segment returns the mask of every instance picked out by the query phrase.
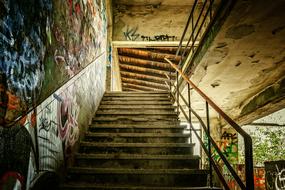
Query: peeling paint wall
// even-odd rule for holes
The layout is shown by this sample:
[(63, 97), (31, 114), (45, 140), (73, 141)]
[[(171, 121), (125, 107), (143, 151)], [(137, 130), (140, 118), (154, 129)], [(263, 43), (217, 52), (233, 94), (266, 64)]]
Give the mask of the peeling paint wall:
[[(280, 0), (275, 1), (269, 4), (268, 1), (263, 0), (261, 1), (238, 1), (235, 5), (215, 38), (193, 72), (191, 79), (200, 88), (220, 107), (233, 118), (238, 119), (241, 114), (246, 115), (257, 110), (254, 116), (261, 117), (285, 106), (284, 102), (279, 102), (284, 99), (284, 95), (283, 82), (285, 71), (284, 61), (285, 51), (284, 47), (285, 39), (284, 35), (285, 17), (284, 11), (285, 5), (284, 1)], [(271, 102), (274, 104), (270, 109), (264, 110), (262, 114), (258, 110)], [(247, 122), (257, 119), (251, 116), (247, 118)], [(199, 101), (192, 106), (199, 108)], [(194, 95), (193, 101), (198, 100)]]

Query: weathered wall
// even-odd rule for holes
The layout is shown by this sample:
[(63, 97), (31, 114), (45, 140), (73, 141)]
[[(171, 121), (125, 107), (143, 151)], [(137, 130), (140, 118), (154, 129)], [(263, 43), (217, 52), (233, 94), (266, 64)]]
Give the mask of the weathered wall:
[[(40, 170), (57, 171), (63, 164), (63, 160), (67, 165), (72, 161), (72, 157), (78, 141), (83, 135), (100, 102), (105, 90), (107, 54), (106, 50), (107, 42), (107, 26), (105, 6), (105, 1), (86, 1), (28, 0), (0, 0), (0, 104), (0, 125), (8, 125), (21, 115), (25, 115), (22, 119), (16, 123), (16, 127), (6, 128), (0, 127), (0, 169), (0, 179), (3, 173), (12, 170), (21, 174), (27, 181), (28, 187), (35, 174), (37, 162)], [(33, 145), (23, 142), (29, 139), (19, 133), (12, 132), (19, 128), (28, 130)], [(39, 150), (39, 163), (35, 158), (37, 153), (29, 150), (33, 147)], [(16, 138), (21, 138), (23, 147), (30, 146), (27, 148), (20, 148)], [(18, 156), (17, 150), (21, 151), (22, 158)], [(28, 110), (32, 110), (28, 115), (24, 114)], [(6, 143), (11, 147), (1, 146)], [(18, 162), (19, 157), (23, 163)], [(11, 164), (7, 165), (7, 159)], [(27, 174), (28, 165), (29, 169)]]
[[(89, 65), (79, 74), (77, 75), (50, 96), (26, 117), (22, 119), (20, 125), (24, 126), (29, 132), (33, 140), (33, 145), (35, 150), (38, 148), (39, 152), (39, 171), (51, 171), (56, 172), (61, 170), (64, 166), (72, 163), (73, 158), (77, 143), (84, 135), (90, 121), (94, 115), (96, 110), (99, 105), (105, 91), (106, 65), (105, 66), (106, 57), (103, 53), (98, 59)], [(30, 186), (30, 182), (38, 175), (36, 168), (35, 152), (32, 152), (29, 162), (29, 168), (27, 180), (27, 185)], [(37, 148), (36, 145), (36, 140), (39, 143)], [(35, 129), (37, 133), (35, 137)]]
[[(267, 1), (263, 0), (261, 1), (237, 1), (233, 9), (210, 46), (193, 73), (191, 80), (195, 83), (227, 113), (233, 118), (237, 118), (241, 115), (246, 115), (257, 110), (272, 102), (276, 105), (262, 111), (257, 111), (241, 123), (250, 122), (256, 118), (251, 116), (261, 117), (279, 109), (285, 105), (279, 101), (284, 99), (284, 73), (285, 75), (284, 58), (285, 54), (284, 47), (285, 40), (284, 29), (285, 23), (284, 19), (285, 13), (284, 14), (285, 3), (281, 0), (275, 1), (269, 5)], [(193, 97), (193, 101), (197, 100), (197, 97)]]
[(113, 36), (113, 41), (179, 41), (185, 26), (189, 13), (192, 7), (188, 5), (181, 6), (176, 6), (182, 3), (178, 1), (177, 5), (165, 5), (160, 2), (149, 3), (133, 5), (131, 4), (126, 4), (114, 1), (113, 8), (114, 13)]
[(0, 67), (1, 78), (5, 78), (0, 82), (7, 86), (8, 101), (4, 99), (3, 104), (8, 104), (7, 113), (5, 109), (0, 112), (5, 118), (6, 122), (12, 121), (33, 105), (38, 103), (47, 98), (51, 93), (92, 62), (96, 57), (105, 51), (106, 22), (105, 5), (105, 1), (75, 1), (71, 0), (67, 1), (45, 0), (6, 0), (0, 2), (0, 58), (1, 62)]

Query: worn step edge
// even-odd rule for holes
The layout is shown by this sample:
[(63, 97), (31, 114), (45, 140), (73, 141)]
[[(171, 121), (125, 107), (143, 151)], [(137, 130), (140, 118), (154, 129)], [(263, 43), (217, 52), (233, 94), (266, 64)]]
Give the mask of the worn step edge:
[(115, 91), (111, 92), (111, 91), (108, 92), (108, 91), (104, 93), (106, 94), (169, 94), (169, 92), (167, 91), (153, 91), (139, 92), (129, 92), (119, 91)]
[(193, 160), (200, 159), (200, 157), (199, 156), (191, 155), (158, 155), (140, 154), (126, 154), (122, 153), (118, 154), (92, 154), (78, 153), (74, 156), (78, 159), (116, 159), (137, 160), (154, 160), (152, 159), (159, 160)]
[(143, 100), (147, 101), (152, 100), (165, 101), (169, 101), (172, 99), (168, 96), (105, 96), (101, 99), (104, 100), (109, 100), (109, 99), (113, 101), (120, 100), (124, 100), (122, 101), (129, 100), (139, 100), (137, 101)]
[(203, 174), (207, 174), (208, 172), (207, 170), (197, 169), (134, 169), (120, 168), (122, 169), (114, 168), (99, 168), (75, 167), (71, 167), (67, 169), (69, 173), (84, 174), (133, 174), (133, 175), (137, 174), (141, 175), (142, 174), (150, 175), (154, 174), (173, 175), (180, 175)]
[(176, 106), (170, 105), (153, 105), (155, 106), (151, 105), (137, 105), (139, 106), (135, 105), (101, 105), (100, 104), (99, 109), (151, 109), (155, 110), (166, 109), (171, 109), (171, 110), (176, 108)]
[(161, 111), (157, 112), (153, 111), (154, 112), (140, 111), (115, 111), (117, 112), (111, 111), (98, 111), (97, 110), (96, 115), (176, 115), (178, 114), (173, 111), (171, 112), (165, 112)]
[(191, 147), (192, 147), (196, 144), (194, 143), (190, 144), (186, 143), (101, 143), (91, 142), (83, 141), (79, 144), (81, 144), (81, 146), (86, 146), (103, 147), (145, 147), (143, 148), (148, 147), (152, 148), (159, 147), (157, 148), (168, 147), (186, 147), (184, 148)]
[(222, 190), (222, 188), (214, 187), (160, 187), (142, 186), (118, 186), (114, 184), (103, 185), (85, 184), (87, 183), (82, 184), (74, 183), (69, 183), (61, 186), (62, 188), (73, 189), (86, 189), (84, 188), (92, 189), (107, 189), (113, 190), (111, 189), (120, 190), (120, 189), (123, 190)]
[(102, 124), (96, 123), (97, 124), (93, 123), (90, 124), (90, 128), (99, 128), (97, 129), (106, 128), (112, 128), (116, 129), (116, 128), (120, 129), (124, 128), (131, 129), (151, 129), (184, 129), (187, 127), (185, 126), (179, 126), (179, 122), (167, 123), (160, 122), (162, 123), (152, 123), (148, 124), (144, 123), (139, 123), (131, 124), (133, 123), (128, 124), (116, 123), (106, 123)]
[(190, 134), (172, 133), (101, 133), (91, 132), (87, 132), (86, 135), (88, 137), (129, 137), (133, 138), (142, 137), (161, 138), (166, 137), (175, 137), (179, 138), (183, 137), (187, 138), (190, 137)]
[[(117, 116), (113, 117), (107, 116), (95, 116), (93, 119), (93, 121), (113, 121), (122, 120), (130, 122), (151, 122), (164, 121), (162, 122), (169, 121), (178, 121), (178, 117), (174, 116), (170, 117), (172, 118), (166, 117), (161, 117), (157, 116), (156, 118), (151, 118), (139, 117), (135, 117), (129, 118), (131, 117), (126, 117), (126, 115), (122, 116)], [(175, 119), (177, 120), (174, 120)]]
[(107, 100), (109, 101), (101, 101), (101, 105), (172, 105), (172, 102), (168, 101), (111, 101)]

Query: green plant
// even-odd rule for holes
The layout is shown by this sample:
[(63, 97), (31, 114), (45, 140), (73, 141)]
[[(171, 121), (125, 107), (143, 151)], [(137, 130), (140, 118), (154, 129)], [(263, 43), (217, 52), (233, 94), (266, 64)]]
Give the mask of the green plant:
[[(285, 128), (283, 127), (256, 127), (255, 130), (250, 132), (253, 142), (253, 154), (254, 164), (257, 165), (263, 165), (264, 161), (269, 161), (285, 159)], [(240, 152), (240, 154), (239, 158), (244, 158), (243, 153), (244, 152)], [(240, 160), (241, 163), (245, 160)]]

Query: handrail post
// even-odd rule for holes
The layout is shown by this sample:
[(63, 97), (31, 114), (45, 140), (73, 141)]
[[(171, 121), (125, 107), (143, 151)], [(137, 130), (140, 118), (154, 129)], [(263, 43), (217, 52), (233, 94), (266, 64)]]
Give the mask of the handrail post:
[[(206, 100), (206, 110), (207, 126), (207, 131), (209, 135), (207, 139), (208, 141), (208, 152), (210, 157), (212, 156), (211, 150), (211, 146), (210, 135), (211, 137), (210, 129), (210, 125), (209, 110), (208, 102)], [(213, 181), (212, 176), (213, 178), (212, 173), (213, 175), (212, 166), (212, 161), (211, 163), (210, 159), (209, 157), (209, 179), (210, 187), (213, 187)]]
[[(191, 91), (190, 85), (191, 84), (187, 83), (188, 96), (188, 100), (189, 114), (189, 125), (191, 125), (192, 125), (191, 109), (191, 96), (190, 89)], [(190, 126), (190, 142), (192, 145), (192, 127)]]
[(253, 155), (252, 144), (252, 140), (250, 136), (246, 136), (244, 137), (245, 151), (245, 164), (246, 182), (246, 186), (247, 190), (255, 189), (254, 188), (254, 182), (253, 165)]

